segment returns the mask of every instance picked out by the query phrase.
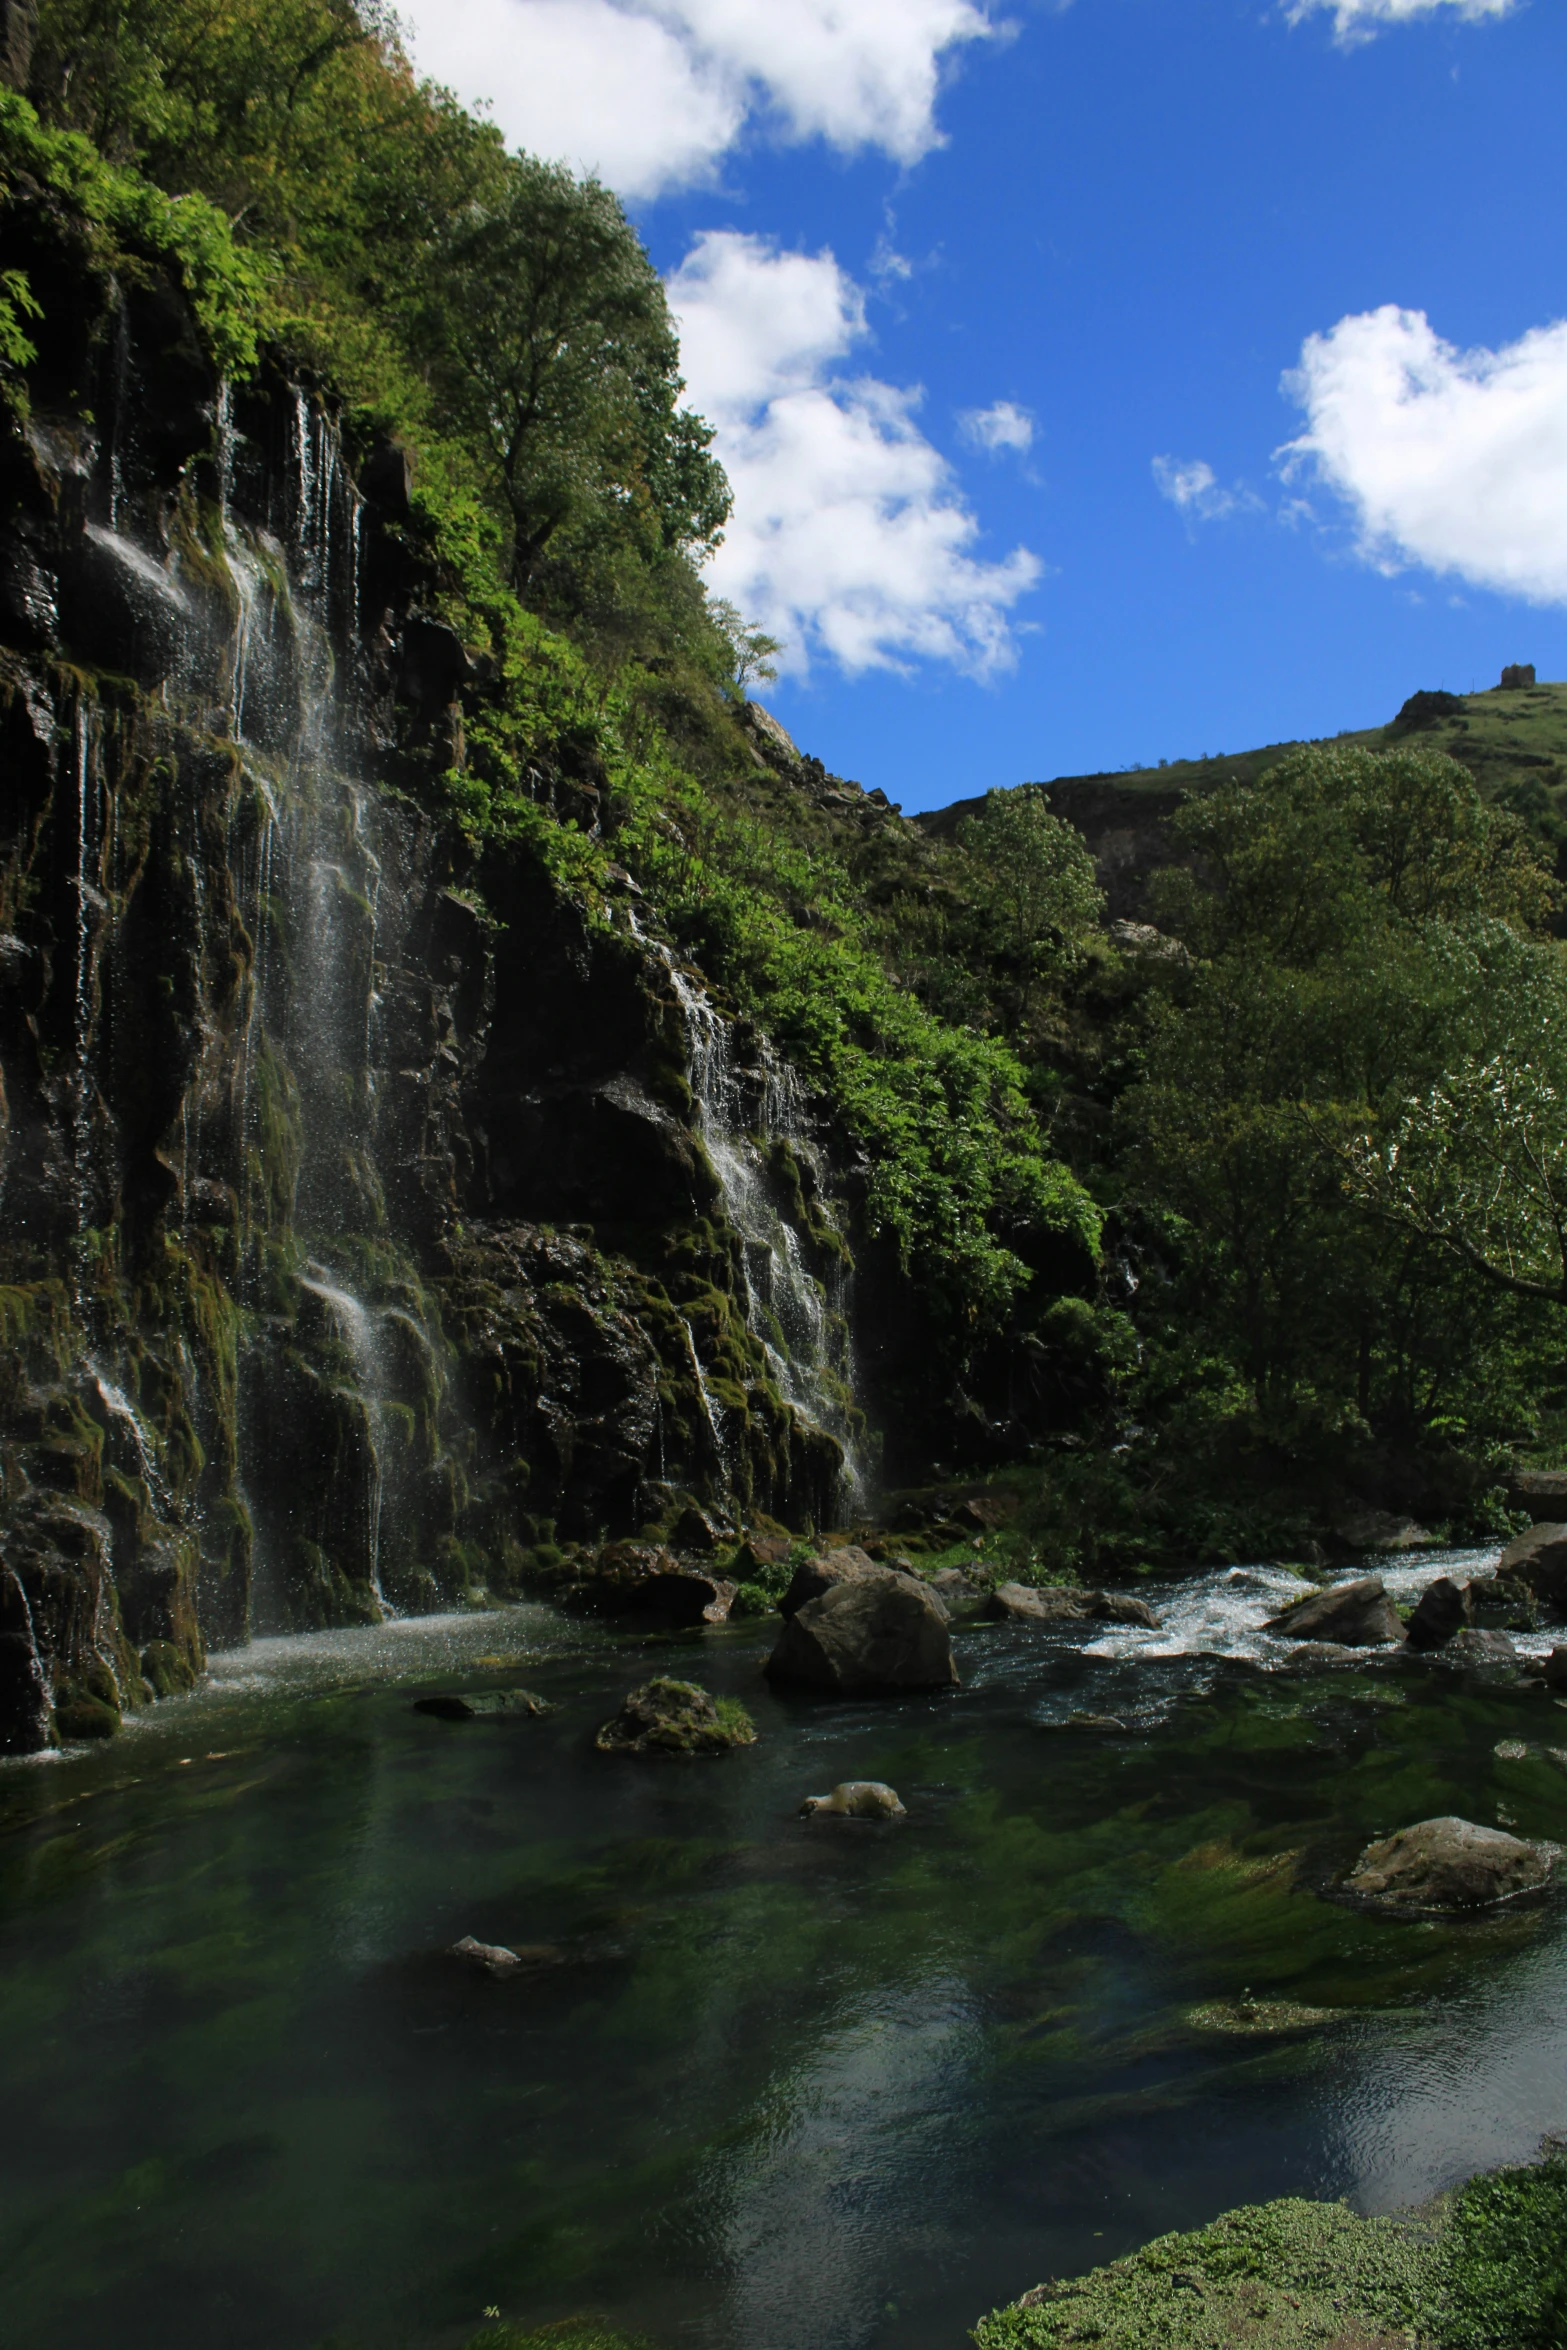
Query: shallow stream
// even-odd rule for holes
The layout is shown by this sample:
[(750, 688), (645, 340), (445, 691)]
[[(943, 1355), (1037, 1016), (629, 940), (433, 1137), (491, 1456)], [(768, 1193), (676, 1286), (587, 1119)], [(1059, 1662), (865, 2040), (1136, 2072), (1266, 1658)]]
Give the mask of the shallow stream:
[[(218, 1660), (208, 1685), (145, 1716), (110, 1748), (0, 1767), (0, 2330), (9, 2350), (455, 2350), (493, 2308), (529, 2323), (588, 2308), (675, 2350), (958, 2350), (977, 2315), (1051, 2273), (1069, 2273), (1237, 2203), (1293, 2191), (1396, 2207), (1567, 2127), (1567, 1912), (1554, 1901), (1462, 1924), (1392, 1922), (1320, 1894), (1369, 1836), (1442, 1811), (1567, 1840), (1567, 1716), (1557, 1698), (1409, 1657), (1300, 1674), (1256, 1627), (1294, 1586), (1275, 1570), (1235, 1570), (1153, 1593), (1165, 1631), (1103, 1637), (1002, 1625), (959, 1633), (960, 1691), (856, 1706), (773, 1696), (758, 1674), (765, 1625), (648, 1641), (562, 1620), (541, 1606), (259, 1644)], [(591, 1735), (629, 1687), (658, 1670), (744, 1698), (761, 1732), (755, 1748), (701, 1762), (602, 1757)], [(448, 1722), (412, 1710), (419, 1693), (521, 1684), (555, 1702), (549, 1717)], [(898, 1824), (800, 1820), (799, 1801), (847, 1777), (887, 1778), (909, 1807)], [(518, 1975), (491, 1979), (442, 1954), (463, 1933), (539, 1953)], [(1495, 1554), (1434, 1554), (1387, 1578), (1408, 1590)]]

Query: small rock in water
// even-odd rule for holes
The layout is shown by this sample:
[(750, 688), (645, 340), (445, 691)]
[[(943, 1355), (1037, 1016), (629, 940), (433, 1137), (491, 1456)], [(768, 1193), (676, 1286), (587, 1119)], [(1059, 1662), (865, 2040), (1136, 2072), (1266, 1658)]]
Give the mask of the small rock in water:
[(1414, 1913), (1460, 1912), (1490, 1906), (1549, 1885), (1561, 1851), (1556, 1845), (1529, 1841), (1450, 1815), (1425, 1821), (1365, 1847), (1344, 1889), (1389, 1909)]
[(452, 1945), (449, 1954), (492, 1974), (504, 1974), (517, 1970), (524, 1963), (518, 1953), (505, 1946), (485, 1944), (468, 1934)]
[(497, 1691), (442, 1693), (414, 1701), (413, 1710), (439, 1718), (458, 1721), (483, 1718), (542, 1717), (556, 1710), (550, 1702), (523, 1688), (512, 1688)]
[(1077, 1712), (1070, 1716), (1068, 1727), (1120, 1732), (1125, 1732), (1129, 1726), (1125, 1721), (1118, 1717), (1087, 1712)]
[(1360, 1652), (1339, 1642), (1306, 1640), (1294, 1647), (1279, 1669), (1288, 1672), (1307, 1671), (1318, 1668), (1354, 1664), (1364, 1665), (1365, 1659)]
[(714, 1754), (755, 1742), (755, 1725), (735, 1700), (718, 1701), (694, 1684), (659, 1676), (627, 1696), (615, 1718), (601, 1726), (594, 1743), (604, 1753)]
[(1493, 1753), (1496, 1759), (1506, 1761), (1527, 1760), (1529, 1749), (1525, 1742), (1514, 1739), (1504, 1739), (1496, 1743), (1493, 1749)]
[(1313, 1594), (1268, 1620), (1262, 1628), (1284, 1639), (1322, 1641), (1357, 1647), (1403, 1643), (1405, 1630), (1379, 1576), (1372, 1576)]
[(888, 1819), (906, 1816), (906, 1809), (894, 1790), (883, 1782), (843, 1782), (834, 1787), (830, 1795), (806, 1798), (800, 1808), (800, 1816), (825, 1815), (858, 1819)]

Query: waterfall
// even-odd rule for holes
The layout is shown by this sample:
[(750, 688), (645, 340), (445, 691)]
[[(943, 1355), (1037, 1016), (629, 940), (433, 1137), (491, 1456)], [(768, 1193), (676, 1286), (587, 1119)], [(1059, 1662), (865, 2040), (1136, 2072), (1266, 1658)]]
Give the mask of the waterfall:
[(385, 1487), (383, 1460), (386, 1448), (384, 1372), (371, 1316), (360, 1300), (328, 1279), (323, 1268), (312, 1262), (299, 1287), (324, 1305), (353, 1364), (358, 1399), (364, 1411), (369, 1456), (366, 1489), (365, 1549), (370, 1587), (383, 1617), (391, 1613), (380, 1582), (381, 1526)]
[(75, 1065), (72, 1110), (73, 1171), (76, 1242), (75, 1295), (79, 1315), (84, 1306), (87, 1233), (91, 1223), (91, 1173), (93, 1106), (92, 1058), (93, 1033), (92, 909), (99, 894), (92, 878), (96, 865), (99, 823), (95, 751), (95, 718), (83, 701), (78, 700), (75, 723), (77, 803), (76, 918), (76, 963), (74, 997)]
[[(798, 1076), (765, 1047), (759, 1085), (755, 1072), (738, 1073), (733, 1062), (731, 1025), (715, 1010), (704, 990), (670, 958), (667, 966), (684, 1021), (689, 1073), (700, 1133), (720, 1185), (726, 1216), (741, 1240), (747, 1325), (765, 1352), (772, 1378), (789, 1406), (805, 1422), (832, 1437), (842, 1452), (846, 1498), (853, 1498), (862, 1480), (849, 1411), (847, 1350), (835, 1338), (825, 1287), (808, 1269), (799, 1234), (778, 1206), (767, 1174), (763, 1145), (785, 1143), (806, 1162), (814, 1161)], [(714, 1407), (704, 1388), (704, 1404), (712, 1427)], [(723, 1439), (714, 1428), (722, 1460)]]

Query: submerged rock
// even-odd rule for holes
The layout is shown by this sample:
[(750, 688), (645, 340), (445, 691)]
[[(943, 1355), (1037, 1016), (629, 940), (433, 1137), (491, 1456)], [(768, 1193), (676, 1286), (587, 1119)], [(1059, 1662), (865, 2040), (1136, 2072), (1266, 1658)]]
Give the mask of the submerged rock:
[(557, 1710), (552, 1703), (521, 1687), (485, 1692), (439, 1693), (414, 1701), (413, 1711), (443, 1719), (461, 1721), (476, 1719), (542, 1717)]
[(1472, 1666), (1515, 1666), (1519, 1660), (1519, 1652), (1507, 1633), (1502, 1630), (1464, 1626), (1445, 1645), (1441, 1653), (1452, 1661)]
[(1567, 1617), (1567, 1522), (1537, 1523), (1515, 1539), (1503, 1553), (1497, 1567), (1497, 1581), (1513, 1581), (1531, 1594), (1548, 1614), (1559, 1620)]
[(921, 1582), (892, 1570), (875, 1568), (829, 1589), (800, 1608), (789, 1621), (766, 1666), (771, 1678), (843, 1696), (954, 1686), (958, 1681), (946, 1616), (940, 1601)]
[(1417, 1651), (1429, 1651), (1443, 1646), (1461, 1628), (1473, 1622), (1472, 1586), (1460, 1586), (1444, 1575), (1428, 1586), (1408, 1622), (1406, 1632), (1409, 1645)]
[(510, 1973), (520, 1968), (524, 1962), (518, 1953), (505, 1946), (486, 1944), (467, 1934), (451, 1946), (448, 1954), (491, 1974)]
[(1389, 1909), (1411, 1912), (1458, 1912), (1487, 1907), (1549, 1885), (1561, 1854), (1558, 1845), (1522, 1840), (1502, 1831), (1449, 1815), (1427, 1820), (1367, 1846), (1345, 1883), (1345, 1890)]
[(1159, 1629), (1159, 1619), (1147, 1604), (1131, 1595), (1067, 1586), (1036, 1587), (1004, 1582), (991, 1593), (984, 1611), (991, 1619), (1049, 1623), (1067, 1620), (1115, 1622), (1150, 1629)]
[(859, 1819), (888, 1819), (906, 1817), (906, 1808), (894, 1790), (883, 1782), (841, 1782), (827, 1796), (806, 1798), (800, 1808), (800, 1816), (831, 1816)]
[(716, 1700), (696, 1685), (660, 1676), (626, 1696), (617, 1715), (599, 1729), (594, 1743), (600, 1752), (713, 1754), (755, 1742), (755, 1724), (735, 1700)]
[(1405, 1630), (1379, 1576), (1370, 1576), (1311, 1595), (1268, 1620), (1262, 1628), (1283, 1639), (1324, 1642), (1357, 1647), (1403, 1643)]

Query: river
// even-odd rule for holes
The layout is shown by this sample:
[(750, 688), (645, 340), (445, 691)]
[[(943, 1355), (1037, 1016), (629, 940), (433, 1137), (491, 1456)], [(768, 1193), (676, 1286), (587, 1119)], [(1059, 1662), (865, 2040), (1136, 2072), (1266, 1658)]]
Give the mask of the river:
[[(675, 2350), (957, 2350), (985, 2308), (1235, 2204), (1292, 2191), (1391, 2209), (1567, 2126), (1567, 1938), (1556, 1902), (1460, 1924), (1393, 1922), (1323, 1896), (1367, 1837), (1442, 1811), (1567, 1839), (1567, 1717), (1549, 1691), (1487, 1682), (1412, 1656), (1299, 1674), (1257, 1627), (1293, 1584), (1275, 1569), (1233, 1570), (1153, 1591), (1162, 1633), (962, 1629), (957, 1692), (836, 1706), (772, 1693), (758, 1674), (765, 1624), (653, 1640), (563, 1619), (540, 1605), (256, 1644), (219, 1658), (197, 1692), (152, 1708), (110, 1746), (0, 1767), (0, 2329), (10, 2350), (456, 2350), (492, 2307), (525, 2324), (588, 2309)], [(683, 1674), (751, 1707), (758, 1744), (715, 1760), (642, 1760), (595, 1753), (591, 1733), (651, 1671)], [(553, 1704), (548, 1716), (451, 1722), (414, 1711), (420, 1693), (523, 1683)], [(849, 1776), (890, 1780), (909, 1814), (890, 1824), (801, 1820), (799, 1801)], [(491, 1977), (445, 1955), (461, 1934), (536, 1952), (516, 1975)], [(1388, 1575), (1404, 1592), (1496, 1553), (1434, 1554)]]

